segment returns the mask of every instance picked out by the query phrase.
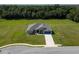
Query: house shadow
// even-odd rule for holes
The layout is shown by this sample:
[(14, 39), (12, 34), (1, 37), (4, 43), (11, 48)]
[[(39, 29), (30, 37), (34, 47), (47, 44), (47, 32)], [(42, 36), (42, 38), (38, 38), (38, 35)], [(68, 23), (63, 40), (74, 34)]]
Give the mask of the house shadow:
[(56, 34), (54, 33), (56, 32), (52, 31), (52, 35)]

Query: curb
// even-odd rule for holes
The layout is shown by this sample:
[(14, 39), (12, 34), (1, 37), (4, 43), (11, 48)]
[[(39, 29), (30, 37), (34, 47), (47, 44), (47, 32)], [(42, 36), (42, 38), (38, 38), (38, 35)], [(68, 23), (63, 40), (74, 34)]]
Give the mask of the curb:
[(25, 46), (36, 47), (44, 47), (46, 45), (35, 45), (23, 43), (13, 43), (15, 44), (10, 44), (2, 46), (0, 48), (5, 48), (11, 46), (18, 46), (16, 45), (21, 46)]
[[(24, 43), (12, 43), (14, 44), (10, 44), (2, 46), (0, 48), (5, 48), (11, 46), (24, 46), (35, 47), (51, 47), (53, 46), (42, 45), (35, 45)], [(55, 47), (62, 46), (60, 44), (56, 44), (58, 45), (54, 46)]]

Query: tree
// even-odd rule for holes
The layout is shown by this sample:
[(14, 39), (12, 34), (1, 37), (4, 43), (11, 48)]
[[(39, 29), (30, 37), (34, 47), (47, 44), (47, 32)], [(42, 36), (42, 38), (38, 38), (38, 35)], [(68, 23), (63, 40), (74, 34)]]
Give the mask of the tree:
[(75, 14), (74, 20), (75, 22), (79, 22), (79, 14), (77, 14), (76, 16)]
[(76, 8), (73, 8), (69, 10), (69, 14), (67, 14), (67, 18), (73, 20), (74, 20), (74, 17), (76, 14), (77, 13)]
[(36, 5), (38, 6), (34, 5), (0, 5), (0, 18), (11, 19), (16, 19), (16, 20), (21, 18), (30, 19), (38, 19), (36, 20), (41, 19), (51, 19), (55, 18), (60, 19), (70, 19), (74, 21), (74, 20), (78, 19), (78, 17), (77, 13), (79, 13), (78, 9), (79, 11), (78, 7), (79, 9), (79, 7), (75, 6), (73, 6), (67, 5), (69, 6), (65, 5)]

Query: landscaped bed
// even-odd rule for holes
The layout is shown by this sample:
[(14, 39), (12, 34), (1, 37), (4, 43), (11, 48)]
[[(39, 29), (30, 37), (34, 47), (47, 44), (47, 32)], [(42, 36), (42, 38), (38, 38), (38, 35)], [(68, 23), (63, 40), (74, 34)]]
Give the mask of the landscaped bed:
[(24, 31), (27, 29), (27, 25), (34, 23), (43, 23), (47, 24), (51, 26), (53, 31), (54, 31), (55, 34), (51, 36), (55, 37), (54, 38), (56, 44), (61, 44), (67, 46), (65, 45), (71, 46), (69, 45), (75, 46), (79, 46), (79, 24), (72, 21), (66, 19), (66, 20), (61, 19), (63, 20), (55, 20), (57, 19), (53, 20), (55, 19), (51, 20), (52, 19), (46, 20), (27, 20), (21, 19), (23, 20), (1, 20), (0, 23), (0, 46), (1, 46), (14, 43), (24, 43), (36, 45), (45, 45), (45, 42), (44, 35), (30, 35)]

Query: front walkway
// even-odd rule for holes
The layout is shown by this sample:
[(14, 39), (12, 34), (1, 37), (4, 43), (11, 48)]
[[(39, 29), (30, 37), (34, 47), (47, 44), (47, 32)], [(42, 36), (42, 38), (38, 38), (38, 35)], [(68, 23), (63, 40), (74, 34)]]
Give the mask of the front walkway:
[(45, 36), (46, 46), (44, 47), (57, 47), (57, 45), (55, 43), (51, 34), (45, 34)]

